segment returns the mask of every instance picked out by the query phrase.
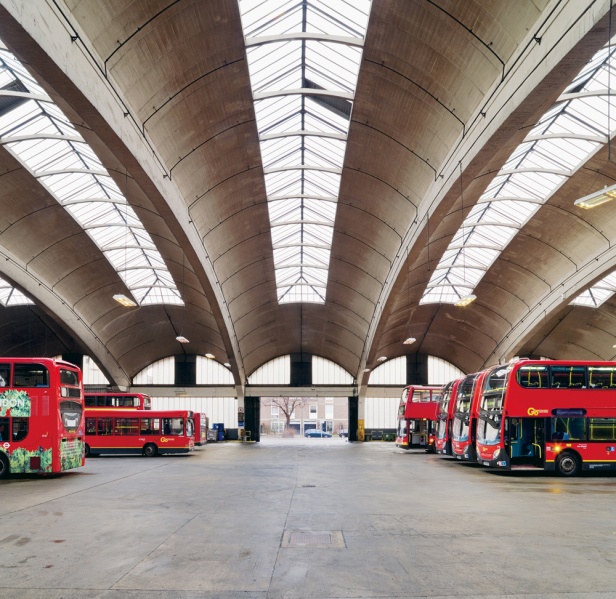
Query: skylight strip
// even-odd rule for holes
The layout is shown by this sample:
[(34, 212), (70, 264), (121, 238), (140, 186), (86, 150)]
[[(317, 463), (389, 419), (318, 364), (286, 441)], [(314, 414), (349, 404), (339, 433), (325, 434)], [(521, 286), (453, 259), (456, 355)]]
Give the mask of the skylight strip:
[(598, 282), (593, 286), (580, 294), (570, 302), (571, 305), (586, 306), (597, 308), (601, 306), (606, 301), (612, 297), (616, 292), (616, 271), (608, 275)]
[(20, 291), (5, 280), (0, 277), (0, 304), (5, 307), (21, 305), (34, 305), (34, 302), (27, 297)]
[[(93, 151), (57, 106), (52, 101), (19, 61), (4, 47), (0, 47), (0, 81), (5, 88), (0, 94), (14, 97), (14, 103), (0, 115), (0, 143), (65, 207), (99, 247), (140, 304), (149, 303), (165, 303), (184, 305), (181, 297), (163, 260), (137, 215)], [(137, 281), (150, 280), (150, 289), (132, 284)], [(124, 246), (124, 258), (118, 257), (118, 247)], [(165, 292), (150, 292), (159, 287), (165, 287)], [(23, 88), (28, 92), (14, 92)], [(114, 249), (109, 253), (107, 246)]]
[[(482, 262), (486, 272), (501, 253), (495, 250), (494, 246), (504, 249), (517, 232), (575, 171), (581, 167), (604, 143), (608, 136), (605, 132), (616, 129), (616, 120), (613, 115), (616, 104), (610, 108), (609, 103), (614, 103), (605, 86), (607, 69), (615, 67), (614, 51), (603, 47), (585, 67), (554, 105), (548, 110), (525, 139), (512, 153), (510, 157), (465, 219), (432, 275), (420, 303), (454, 303), (473, 292), (481, 277), (475, 281), (478, 270), (467, 265), (470, 255), (465, 249), (470, 244), (477, 248), (482, 248), (481, 237), (491, 240), (472, 258)], [(596, 96), (597, 85), (603, 89), (603, 96)], [(586, 297), (579, 301), (595, 302), (591, 297)], [(462, 281), (462, 288), (453, 283), (457, 280)]]
[(352, 106), (371, 0), (330, 0), (324, 3), (319, 0), (239, 0), (246, 46), (269, 208), (279, 303), (301, 301), (324, 303), (335, 214)]

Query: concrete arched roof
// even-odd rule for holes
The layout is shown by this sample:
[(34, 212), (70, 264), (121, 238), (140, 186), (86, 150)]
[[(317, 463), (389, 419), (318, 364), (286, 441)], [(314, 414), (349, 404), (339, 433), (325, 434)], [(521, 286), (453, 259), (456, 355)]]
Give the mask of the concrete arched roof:
[[(338, 364), (361, 381), (364, 369), (375, 367), (377, 357), (419, 352), (438, 356), (467, 371), (520, 354), (612, 359), (616, 324), (614, 299), (596, 310), (568, 305), (572, 297), (613, 270), (614, 210), (610, 203), (589, 212), (573, 206), (574, 200), (616, 179), (610, 150), (601, 149), (565, 182), (508, 244), (475, 288), (476, 302), (466, 307), (419, 303), (431, 277), (461, 223), (519, 143), (593, 55), (608, 42), (609, 1), (466, 2), (387, 0), (372, 4), (351, 116), (333, 232), (324, 304), (278, 303), (267, 195), (239, 7), (235, 2), (209, 1), (99, 3), (95, 0), (75, 0), (33, 4), (14, 0), (1, 3), (0, 38), (28, 68), (87, 141), (125, 195), (154, 242), (185, 303), (181, 306), (158, 305), (124, 309), (111, 296), (127, 292), (124, 282), (90, 238), (28, 171), (0, 145), (0, 275), (26, 292), (36, 305), (14, 310), (0, 329), (0, 353), (78, 351), (90, 353), (115, 383), (125, 384), (146, 365), (175, 352), (213, 353), (220, 362), (229, 362), (237, 384), (275, 356), (300, 352), (319, 355)], [(178, 345), (177, 334), (191, 339), (188, 347)], [(409, 335), (418, 339), (413, 345), (401, 345)], [(42, 324), (34, 329), (25, 324), (35, 318)]]

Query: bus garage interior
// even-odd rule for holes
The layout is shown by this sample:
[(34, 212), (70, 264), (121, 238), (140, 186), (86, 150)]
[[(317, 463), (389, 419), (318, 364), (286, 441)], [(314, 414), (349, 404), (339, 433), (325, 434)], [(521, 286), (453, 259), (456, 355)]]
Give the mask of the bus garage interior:
[[(396, 430), (400, 395), (405, 385), (439, 385), (519, 359), (604, 362), (616, 359), (616, 103), (613, 91), (616, 69), (616, 17), (610, 0), (395, 0), (0, 0), (0, 357), (59, 357), (82, 368), (85, 390), (149, 394), (154, 410), (194, 410), (225, 426), (230, 444), (210, 448), (221, 471), (230, 452), (242, 452), (234, 488), (212, 472), (224, 492), (257, 481), (249, 474), (268, 464), (262, 421), (274, 397), (325, 398), (324, 415), (308, 425), (349, 435), (337, 445), (310, 443), (315, 459), (352, 460), (353, 451), (412, 456), (394, 447), (365, 442), (374, 431)], [(329, 595), (313, 579), (307, 592), (261, 578), (253, 597), (325, 597), (419, 596), (432, 590), (388, 587), (357, 590), (351, 578)], [(247, 587), (181, 587), (189, 597), (252, 597)], [(530, 462), (528, 437), (536, 434), (532, 419), (514, 420), (517, 458)], [(440, 485), (451, 472), (461, 497), (467, 492), (454, 460), (441, 460)], [(473, 593), (504, 597), (495, 578), (473, 587)], [(101, 584), (113, 598), (148, 586), (137, 576), (134, 588)], [(333, 398), (346, 401), (344, 417), (326, 407)], [(331, 466), (342, 487), (352, 484), (345, 470)], [(458, 596), (454, 581), (433, 596)], [(296, 488), (312, 488), (312, 481), (297, 476)], [(285, 528), (279, 548), (294, 545)], [(97, 469), (120, 459), (94, 459)], [(327, 544), (349, 543), (332, 533)], [(430, 468), (412, 461), (423, 477)], [(207, 445), (198, 452), (207, 468)], [(557, 569), (548, 582), (562, 584)], [(327, 509), (344, 509), (332, 499)], [(296, 531), (311, 532), (298, 521)]]

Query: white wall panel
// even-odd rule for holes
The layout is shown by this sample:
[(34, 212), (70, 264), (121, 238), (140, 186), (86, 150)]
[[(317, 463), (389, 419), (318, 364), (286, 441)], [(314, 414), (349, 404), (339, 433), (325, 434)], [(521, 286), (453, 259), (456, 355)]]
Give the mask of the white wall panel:
[(82, 373), (84, 385), (109, 385), (109, 382), (96, 363), (88, 356), (84, 354), (83, 361), (83, 368)]
[(175, 384), (175, 361), (174, 357), (168, 357), (151, 364), (145, 368), (133, 378), (133, 385), (156, 385), (160, 384), (171, 385)]
[(252, 373), (248, 378), (249, 385), (290, 385), (290, 355), (285, 355), (270, 361), (265, 364)]
[(373, 398), (367, 397), (365, 400), (365, 428), (376, 429), (396, 428), (397, 424), (397, 417), (400, 400), (400, 397), (378, 398)]
[(452, 364), (446, 361), (436, 357), (430, 356), (428, 360), (428, 378), (429, 384), (443, 384), (464, 376), (464, 373)]
[(233, 375), (227, 368), (214, 360), (206, 358), (203, 356), (197, 356), (196, 365), (196, 385), (234, 385)]
[(353, 376), (334, 362), (318, 356), (312, 356), (312, 383), (316, 385), (349, 385), (353, 384)]
[(370, 373), (369, 385), (400, 385), (404, 386), (406, 383), (406, 356), (400, 356), (400, 357), (384, 362)]

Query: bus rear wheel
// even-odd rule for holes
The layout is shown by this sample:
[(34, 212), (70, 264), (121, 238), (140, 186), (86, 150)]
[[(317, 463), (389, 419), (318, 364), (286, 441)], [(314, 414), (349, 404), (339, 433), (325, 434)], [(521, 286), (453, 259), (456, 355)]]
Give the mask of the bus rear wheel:
[(156, 445), (150, 443), (145, 446), (143, 452), (144, 456), (149, 457), (154, 457), (157, 455), (158, 451)]
[(557, 470), (560, 475), (570, 477), (578, 475), (581, 469), (581, 461), (578, 455), (571, 452), (565, 452), (559, 456), (556, 462), (556, 466)]
[(85, 444), (84, 445), (84, 451), (85, 457), (90, 457), (91, 455), (90, 447), (87, 443)]
[(0, 479), (7, 478), (10, 472), (10, 465), (8, 460), (6, 456), (5, 455), (0, 453)]

